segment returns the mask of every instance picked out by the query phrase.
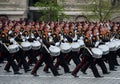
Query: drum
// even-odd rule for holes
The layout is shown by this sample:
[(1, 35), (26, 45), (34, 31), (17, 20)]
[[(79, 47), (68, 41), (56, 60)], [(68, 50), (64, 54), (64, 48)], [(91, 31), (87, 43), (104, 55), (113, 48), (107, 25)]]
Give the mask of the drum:
[(41, 47), (41, 43), (39, 41), (35, 41), (31, 43), (33, 51), (34, 50), (39, 50)]
[(105, 45), (100, 45), (97, 47), (103, 51), (103, 55), (105, 55), (109, 53), (109, 47)]
[(9, 53), (15, 53), (19, 51), (19, 49), (18, 45), (13, 44), (8, 46)]
[(116, 44), (113, 42), (107, 42), (106, 45), (107, 46), (109, 47), (109, 51), (116, 51)]
[(60, 48), (62, 53), (69, 53), (71, 50), (72, 49), (70, 44), (68, 43), (61, 43)]
[(95, 58), (97, 58), (97, 59), (102, 57), (103, 52), (101, 52), (103, 51), (98, 48), (92, 48), (91, 50), (93, 54), (92, 56)]
[(60, 54), (60, 48), (55, 46), (51, 46), (49, 47), (50, 55), (53, 56), (59, 56)]
[(23, 50), (23, 51), (27, 51), (31, 49), (32, 47), (30, 42), (23, 42), (22, 41), (21, 46)]
[(113, 40), (115, 41), (111, 41), (116, 45), (116, 48), (113, 50), (117, 51), (120, 47), (120, 40)]
[(73, 53), (75, 51), (79, 51), (80, 50), (80, 46), (78, 42), (73, 42), (72, 44), (71, 42), (71, 46)]
[(80, 46), (80, 48), (84, 47), (85, 45), (83, 40), (78, 40), (78, 42)]

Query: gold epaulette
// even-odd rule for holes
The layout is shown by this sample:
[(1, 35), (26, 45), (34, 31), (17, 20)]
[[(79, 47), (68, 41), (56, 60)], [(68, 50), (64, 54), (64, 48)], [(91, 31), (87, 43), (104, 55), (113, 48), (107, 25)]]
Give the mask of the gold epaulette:
[(91, 39), (95, 40), (96, 39), (95, 36)]
[(57, 37), (56, 36), (56, 34), (53, 34), (53, 38)]
[(85, 42), (88, 42), (88, 38), (85, 38)]
[(43, 34), (43, 38), (46, 38), (46, 36), (47, 35)]
[(5, 43), (7, 47), (8, 46), (11, 45), (9, 43)]

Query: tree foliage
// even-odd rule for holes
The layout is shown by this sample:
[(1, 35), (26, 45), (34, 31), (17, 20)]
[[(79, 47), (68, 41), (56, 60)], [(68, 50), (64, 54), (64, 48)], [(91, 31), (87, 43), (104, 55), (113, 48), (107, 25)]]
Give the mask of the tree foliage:
[(100, 21), (104, 21), (111, 18), (111, 17), (114, 13), (119, 12), (119, 7), (120, 9), (119, 2), (118, 4), (119, 0), (118, 1), (118, 2), (114, 2), (116, 0), (88, 0), (87, 4), (89, 4), (85, 6), (85, 11), (89, 12), (87, 11), (91, 12), (91, 15), (89, 14), (86, 15), (88, 19), (92, 19), (90, 18), (95, 19)]
[(35, 7), (44, 8), (42, 9), (41, 9), (38, 11), (42, 13), (39, 19), (39, 20), (50, 21), (56, 21), (61, 20), (65, 18), (67, 18), (67, 16), (63, 13), (61, 12), (65, 9), (63, 7), (57, 4), (57, 0), (39, 0), (39, 1), (35, 3)]

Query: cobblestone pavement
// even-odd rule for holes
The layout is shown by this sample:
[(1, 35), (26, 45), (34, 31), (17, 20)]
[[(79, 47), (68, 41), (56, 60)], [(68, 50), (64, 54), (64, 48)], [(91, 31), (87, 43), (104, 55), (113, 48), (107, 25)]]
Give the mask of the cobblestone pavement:
[[(63, 70), (63, 69), (62, 67), (60, 71), (59, 69), (59, 73), (63, 74), (63, 75), (56, 77), (53, 76), (52, 73), (47, 74), (44, 72), (43, 71), (43, 67), (40, 67), (38, 71), (39, 76), (37, 77), (32, 76), (30, 73), (31, 72), (25, 73), (24, 72), (22, 68), (20, 71), (21, 72), (24, 74), (20, 75), (13, 75), (13, 73), (12, 72), (8, 73), (3, 70), (6, 63), (2, 64), (0, 64), (0, 66), (3, 66), (1, 67), (0, 68), (0, 84), (120, 84), (120, 66), (117, 66), (117, 71), (111, 71), (111, 73), (107, 75), (103, 75), (101, 69), (97, 66), (98, 69), (100, 74), (105, 77), (101, 78), (94, 78), (94, 77), (90, 69), (87, 70), (87, 74), (86, 75), (81, 72), (78, 73), (79, 77), (80, 78), (75, 78), (70, 74), (65, 74)], [(70, 66), (71, 72), (75, 66), (73, 62), (71, 60), (71, 64)], [(118, 58), (119, 64), (120, 62), (120, 58)], [(109, 66), (106, 63), (107, 67)]]

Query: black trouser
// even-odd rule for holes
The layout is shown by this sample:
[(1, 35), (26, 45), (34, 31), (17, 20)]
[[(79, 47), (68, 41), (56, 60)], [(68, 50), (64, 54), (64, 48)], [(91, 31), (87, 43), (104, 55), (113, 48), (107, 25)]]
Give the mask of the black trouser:
[(54, 66), (52, 61), (51, 58), (50, 54), (46, 53), (43, 54), (43, 59), (46, 65), (48, 65), (48, 66), (51, 70), (53, 74), (53, 75), (57, 75), (58, 73), (57, 68)]
[(94, 59), (87, 49), (86, 48), (83, 52), (83, 55), (86, 56), (86, 61), (90, 63), (90, 67), (95, 77), (99, 77), (100, 75), (98, 71), (96, 66), (95, 65)]
[(109, 67), (110, 70), (114, 70), (115, 68), (114, 61), (114, 57), (115, 53), (111, 51), (110, 51), (108, 55), (106, 57), (108, 61)]
[(59, 62), (60, 60), (60, 64), (64, 69), (64, 71), (65, 73), (70, 72), (70, 69), (69, 69), (67, 61), (65, 59), (65, 54), (63, 53), (61, 53), (59, 57), (58, 55)]
[(8, 71), (9, 71), (10, 67), (11, 66), (14, 72), (20, 71), (19, 70), (19, 69), (17, 65), (14, 60), (15, 59), (15, 55), (13, 54), (8, 53), (10, 52), (2, 52), (2, 56), (4, 56), (7, 60), (8, 61), (4, 69)]
[(45, 62), (45, 63), (51, 70), (53, 74), (53, 75), (57, 75), (58, 73), (58, 72), (55, 66), (54, 66), (50, 56), (48, 53), (43, 53), (40, 57), (36, 64), (35, 65), (32, 71), (32, 75), (33, 73), (37, 73), (37, 71), (42, 63)]
[(22, 50), (18, 51), (15, 55), (15, 57), (18, 62), (18, 65), (20, 62), (20, 65), (23, 65), (24, 70), (26, 73), (29, 68), (29, 66), (23, 54)]
[(107, 73), (108, 71), (106, 66), (102, 59), (103, 58), (98, 58), (100, 59), (96, 59), (96, 64), (98, 64), (102, 70), (103, 73)]
[[(84, 57), (85, 61), (84, 64), (88, 63), (86, 67), (88, 67), (86, 69), (90, 66), (91, 69), (95, 77), (99, 77), (100, 75), (95, 65), (94, 60), (94, 59), (88, 51), (87, 49), (84, 49), (83, 56), (86, 56)], [(76, 70), (74, 71), (79, 71), (77, 70)], [(80, 69), (78, 68), (75, 69)], [(77, 68), (78, 66), (79, 66), (78, 64)]]
[(34, 54), (33, 50), (32, 49), (28, 51), (23, 51), (24, 53), (24, 57), (28, 56), (29, 61), (30, 59), (29, 64), (35, 63), (33, 64), (36, 64), (37, 60), (37, 59)]
[(80, 60), (78, 52), (70, 52), (69, 55), (71, 56), (73, 61), (76, 65), (77, 66), (80, 62)]

